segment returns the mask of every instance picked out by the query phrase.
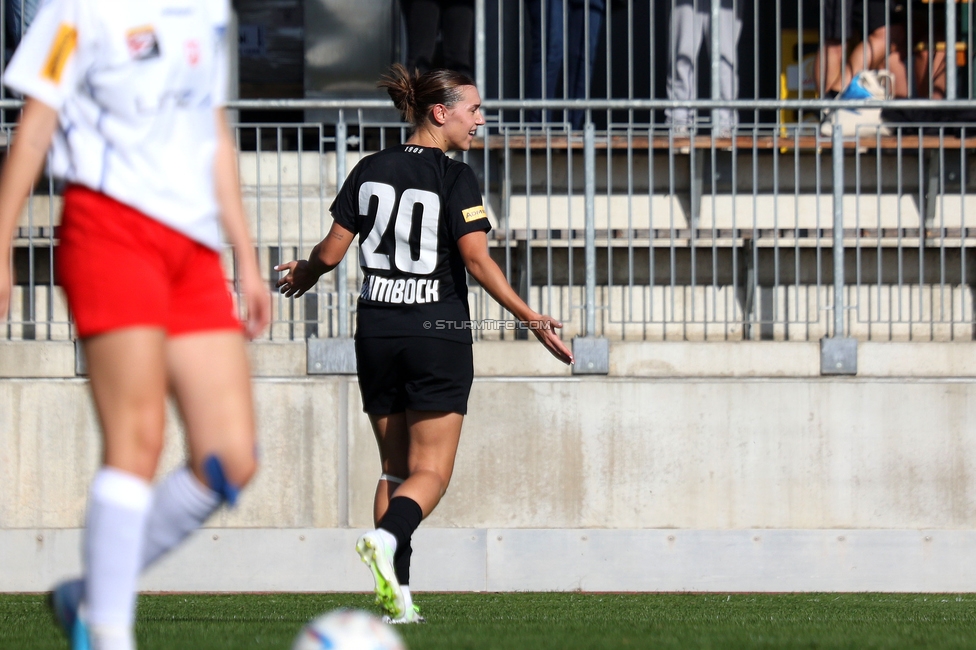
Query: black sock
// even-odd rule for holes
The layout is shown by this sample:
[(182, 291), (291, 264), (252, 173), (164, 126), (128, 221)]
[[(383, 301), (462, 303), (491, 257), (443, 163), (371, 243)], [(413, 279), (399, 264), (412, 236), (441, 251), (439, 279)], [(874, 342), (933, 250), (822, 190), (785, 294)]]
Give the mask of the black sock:
[(408, 497), (397, 496), (390, 500), (388, 508), (377, 527), (387, 531), (395, 537), (397, 542), (397, 550), (409, 548), (412, 535), (420, 524), (423, 517), (422, 509), (416, 502)]
[(408, 541), (406, 548), (400, 548), (399, 543), (394, 559), (394, 566), (397, 579), (401, 586), (408, 586), (410, 575), (410, 563), (412, 552), (412, 547)]
[(827, 99), (834, 99), (838, 97), (840, 93), (838, 91), (830, 90), (826, 90), (824, 94), (824, 98)]

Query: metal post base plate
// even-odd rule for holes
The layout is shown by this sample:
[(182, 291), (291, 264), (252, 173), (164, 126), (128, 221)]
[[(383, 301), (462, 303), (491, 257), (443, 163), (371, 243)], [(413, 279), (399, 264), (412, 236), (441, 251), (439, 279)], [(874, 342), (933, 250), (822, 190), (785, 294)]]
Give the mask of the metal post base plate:
[(609, 371), (609, 342), (607, 338), (585, 337), (575, 337), (573, 341), (572, 349), (575, 361), (572, 371), (574, 375), (607, 375)]
[(307, 339), (307, 374), (311, 375), (322, 374), (334, 374), (343, 375), (356, 374), (357, 370), (354, 339), (348, 337), (323, 339), (313, 338)]
[(822, 338), (821, 342), (821, 375), (857, 375), (857, 340), (852, 338)]

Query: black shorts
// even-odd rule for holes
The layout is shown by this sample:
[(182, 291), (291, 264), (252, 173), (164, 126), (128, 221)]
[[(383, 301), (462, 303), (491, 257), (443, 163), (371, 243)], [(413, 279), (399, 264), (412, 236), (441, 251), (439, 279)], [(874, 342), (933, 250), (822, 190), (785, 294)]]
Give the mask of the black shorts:
[[(839, 42), (843, 40), (854, 43), (862, 41), (865, 29), (865, 0), (826, 0), (824, 4), (824, 38), (829, 41)], [(905, 21), (904, 0), (866, 0), (867, 17), (866, 30), (868, 34), (885, 25), (894, 25)], [(842, 20), (843, 18), (845, 32), (842, 40)], [(886, 5), (889, 11), (886, 15)]]
[(359, 383), (365, 412), (374, 415), (387, 415), (407, 410), (452, 412), (464, 415), (473, 380), (473, 357), (471, 344), (427, 337), (400, 337), (396, 338), (357, 338), (355, 342)]

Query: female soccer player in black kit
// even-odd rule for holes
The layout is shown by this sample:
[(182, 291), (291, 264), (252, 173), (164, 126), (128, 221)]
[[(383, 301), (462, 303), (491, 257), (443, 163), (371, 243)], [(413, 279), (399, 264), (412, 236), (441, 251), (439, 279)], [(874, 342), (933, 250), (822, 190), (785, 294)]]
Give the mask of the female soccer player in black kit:
[(348, 176), (330, 210), (335, 220), (326, 238), (312, 249), (309, 259), (276, 266), (287, 274), (276, 283), (285, 296), (299, 296), (315, 285), (320, 276), (336, 267), (358, 234), (364, 280), (358, 303), (356, 346), (359, 380), (364, 406), (377, 440), (383, 470), (373, 503), (376, 529), (361, 536), (356, 549), (373, 572), (378, 602), (387, 610), (389, 623), (423, 622), (411, 598), (408, 584), (412, 533), (443, 497), (450, 480), (473, 376), (473, 366), (467, 297), (466, 270), (493, 298), (529, 327), (539, 340), (560, 362), (573, 363), (572, 354), (554, 331), (562, 325), (550, 317), (536, 313), (520, 299), (489, 255), (487, 237), (490, 225), (473, 171), (465, 164), (446, 157), (447, 150), (468, 150), (478, 127), (484, 124), (478, 90), (467, 74), (437, 69), (416, 77), (398, 64), (378, 85), (387, 88), (394, 103), (414, 129), (407, 142), (364, 158)]

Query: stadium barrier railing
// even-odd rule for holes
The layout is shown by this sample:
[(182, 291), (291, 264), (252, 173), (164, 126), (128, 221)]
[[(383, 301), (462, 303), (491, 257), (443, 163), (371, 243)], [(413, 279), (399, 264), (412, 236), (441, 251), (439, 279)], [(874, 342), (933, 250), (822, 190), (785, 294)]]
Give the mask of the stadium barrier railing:
[[(591, 335), (634, 340), (810, 340), (838, 336), (870, 340), (972, 340), (975, 328), (972, 254), (976, 228), (973, 201), (976, 124), (892, 124), (890, 134), (821, 135), (817, 127), (798, 123), (785, 133), (778, 126), (741, 124), (728, 137), (692, 132), (683, 138), (657, 124), (615, 123), (598, 131), (591, 120), (581, 132), (564, 124), (537, 126), (505, 123), (504, 112), (514, 109), (574, 107), (591, 112), (621, 109), (658, 110), (677, 103), (660, 100), (486, 100), (488, 123), (470, 151), (461, 155), (478, 173), (494, 230), (490, 237), (492, 253), (515, 287), (532, 306), (565, 322), (564, 336)], [(242, 188), (263, 270), (273, 282), (272, 266), (307, 253), (330, 225), (329, 207), (340, 183), (359, 158), (408, 137), (405, 124), (367, 120), (367, 112), (390, 104), (318, 100), (237, 101), (232, 108), (250, 112), (333, 110), (338, 118), (330, 122), (237, 124)], [(66, 340), (73, 334), (54, 270), (60, 200), (56, 186), (43, 180), (26, 206), (15, 233), (15, 289), (2, 340)], [(275, 320), (267, 336), (271, 341), (350, 336), (361, 277), (354, 251), (340, 268), (299, 301), (275, 296)], [(476, 288), (471, 297), (473, 334), (480, 339), (518, 339), (526, 336), (485, 293)], [(730, 104), (742, 110), (818, 110), (829, 104), (823, 100), (701, 100), (691, 103), (702, 111)], [(954, 110), (966, 102), (913, 100), (902, 103), (927, 110)], [(875, 106), (878, 102), (833, 102), (830, 106)], [(233, 278), (233, 261), (228, 253), (227, 268)]]

